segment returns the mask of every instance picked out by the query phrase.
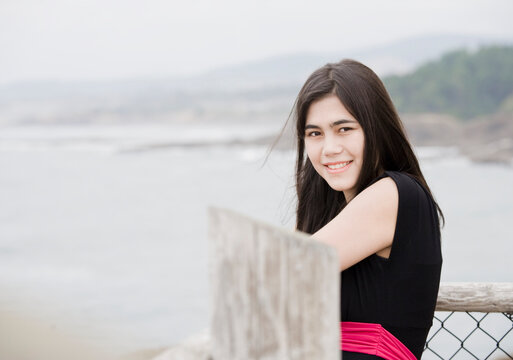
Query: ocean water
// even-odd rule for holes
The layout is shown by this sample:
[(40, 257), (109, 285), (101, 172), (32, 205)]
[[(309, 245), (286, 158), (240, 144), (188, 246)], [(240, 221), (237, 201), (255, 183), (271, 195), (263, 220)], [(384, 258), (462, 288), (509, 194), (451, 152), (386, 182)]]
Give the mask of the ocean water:
[[(169, 346), (206, 327), (208, 319), (207, 244), (207, 206), (226, 207), (279, 226), (293, 227), (294, 194), (293, 181), (294, 153), (275, 150), (265, 164), (266, 146), (212, 146), (202, 147), (176, 146), (181, 143), (256, 137), (275, 132), (278, 128), (274, 124), (248, 127), (226, 126), (183, 126), (96, 127), (0, 128), (0, 311), (21, 311), (72, 329), (74, 335), (88, 342), (115, 349), (119, 354), (141, 349)], [(426, 178), (445, 215), (447, 223), (442, 232), (444, 260), (442, 281), (460, 281), (513, 282), (511, 255), (513, 248), (513, 167), (471, 163), (452, 148), (418, 148), (417, 152)]]

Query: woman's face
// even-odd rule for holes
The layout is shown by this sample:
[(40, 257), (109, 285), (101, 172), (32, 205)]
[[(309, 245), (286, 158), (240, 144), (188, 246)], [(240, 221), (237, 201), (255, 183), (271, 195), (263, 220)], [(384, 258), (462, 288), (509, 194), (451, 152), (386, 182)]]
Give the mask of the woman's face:
[(336, 95), (329, 95), (312, 103), (307, 112), (304, 137), (305, 141), (305, 147), (307, 155), (318, 174), (327, 182), (332, 189), (344, 192), (345, 197), (348, 202), (353, 199), (356, 193), (356, 184), (362, 167), (365, 141), (363, 130), (358, 122), (346, 109)]

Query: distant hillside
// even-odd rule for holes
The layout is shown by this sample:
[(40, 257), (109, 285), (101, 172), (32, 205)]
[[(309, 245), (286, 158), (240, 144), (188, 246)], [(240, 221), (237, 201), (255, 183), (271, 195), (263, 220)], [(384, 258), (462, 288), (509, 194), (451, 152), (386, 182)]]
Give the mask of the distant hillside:
[(384, 82), (392, 97), (400, 113), (440, 113), (453, 115), (463, 119), (468, 119), (487, 114), (494, 113), (501, 108), (509, 107), (502, 103), (512, 101), (507, 99), (513, 94), (513, 46), (491, 46), (482, 48), (475, 52), (464, 50), (453, 51), (445, 55), (439, 60), (426, 63), (411, 74), (400, 76), (391, 76), (384, 78)]
[(395, 74), (403, 74), (411, 71), (427, 61), (435, 59), (447, 52), (456, 49), (474, 49), (485, 45), (500, 44), (512, 44), (511, 39), (497, 39), (480, 36), (445, 34), (412, 37), (378, 46), (345, 50), (335, 50), (331, 52), (297, 53), (261, 59), (236, 65), (219, 68), (189, 79), (184, 79), (183, 86), (190, 86), (197, 82), (201, 83), (203, 87), (223, 87), (248, 89), (249, 88), (267, 88), (277, 86), (301, 85), (311, 72), (328, 62), (336, 62), (344, 58), (353, 58), (369, 66), (380, 76)]

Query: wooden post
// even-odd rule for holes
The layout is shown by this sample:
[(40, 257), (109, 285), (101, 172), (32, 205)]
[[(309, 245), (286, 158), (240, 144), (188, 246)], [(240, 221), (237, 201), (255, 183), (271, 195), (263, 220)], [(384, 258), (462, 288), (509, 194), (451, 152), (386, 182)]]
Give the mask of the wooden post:
[(248, 218), (230, 211), (211, 208), (209, 212), (211, 306), (210, 331), (212, 360), (301, 359), (331, 360), (340, 359), (340, 274), (337, 256), (333, 249), (302, 234), (290, 232)]

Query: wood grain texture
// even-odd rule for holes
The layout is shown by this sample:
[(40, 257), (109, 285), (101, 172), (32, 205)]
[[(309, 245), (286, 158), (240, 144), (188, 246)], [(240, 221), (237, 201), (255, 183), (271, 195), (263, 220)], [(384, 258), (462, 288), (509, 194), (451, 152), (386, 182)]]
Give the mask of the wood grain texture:
[(340, 275), (337, 256), (333, 249), (312, 239), (304, 234), (289, 232), (245, 217), (230, 211), (211, 208), (209, 212), (209, 223), (211, 308), (210, 331), (212, 356), (214, 360), (289, 359), (301, 359), (334, 360), (340, 358), (339, 302), (340, 296)]
[(513, 313), (513, 283), (473, 283), (465, 282), (455, 283), (441, 283), (437, 301), (436, 311), (453, 311), (500, 312)]

